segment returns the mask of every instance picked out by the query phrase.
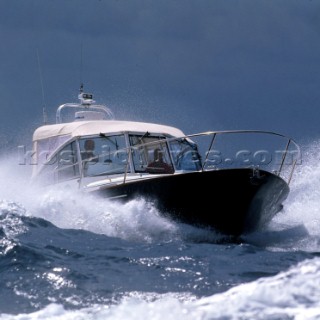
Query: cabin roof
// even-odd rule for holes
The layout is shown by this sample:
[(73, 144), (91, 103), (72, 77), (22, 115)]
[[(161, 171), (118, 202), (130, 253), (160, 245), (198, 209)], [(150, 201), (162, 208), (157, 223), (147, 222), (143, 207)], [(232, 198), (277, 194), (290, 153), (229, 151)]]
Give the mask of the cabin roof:
[(35, 130), (33, 137), (33, 141), (36, 141), (53, 137), (68, 135), (72, 138), (74, 137), (96, 135), (102, 133), (106, 134), (130, 132), (139, 132), (143, 133), (147, 132), (161, 134), (167, 134), (176, 137), (184, 136), (184, 134), (181, 130), (174, 127), (152, 123), (138, 122), (126, 121), (104, 120), (99, 121), (83, 121), (48, 125), (42, 126)]

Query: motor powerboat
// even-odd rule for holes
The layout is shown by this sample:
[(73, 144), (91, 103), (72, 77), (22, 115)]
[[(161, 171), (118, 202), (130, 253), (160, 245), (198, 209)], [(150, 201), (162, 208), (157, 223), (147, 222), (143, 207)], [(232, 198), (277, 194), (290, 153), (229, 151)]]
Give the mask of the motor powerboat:
[(209, 131), (187, 135), (178, 128), (154, 123), (115, 120), (110, 109), (103, 105), (95, 103), (91, 94), (87, 94), (81, 91), (79, 95), (80, 103), (65, 103), (57, 109), (56, 124), (44, 125), (35, 130), (33, 137), (33, 158), (34, 168), (32, 180), (43, 185), (66, 185), (82, 192), (89, 192), (114, 201), (127, 201), (140, 197), (152, 202), (163, 215), (181, 222), (201, 227), (212, 228), (224, 234), (236, 236), (254, 231), (264, 226), (280, 211), (289, 192), (289, 185), (294, 169), (300, 158), (299, 146), (289, 137), (273, 132), (254, 130)]

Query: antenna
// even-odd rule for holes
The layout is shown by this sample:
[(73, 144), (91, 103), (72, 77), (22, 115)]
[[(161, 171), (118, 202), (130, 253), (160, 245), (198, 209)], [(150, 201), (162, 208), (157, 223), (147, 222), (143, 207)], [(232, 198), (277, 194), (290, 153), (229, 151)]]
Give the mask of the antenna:
[(81, 41), (81, 45), (80, 60), (80, 94), (84, 93), (83, 92), (83, 81), (82, 77), (83, 69), (83, 44)]
[(42, 94), (42, 101), (43, 105), (42, 109), (43, 113), (43, 121), (45, 125), (48, 123), (47, 119), (47, 115), (45, 99), (43, 83), (41, 67), (39, 55), (38, 48), (37, 51), (37, 56), (39, 72), (41, 86)]

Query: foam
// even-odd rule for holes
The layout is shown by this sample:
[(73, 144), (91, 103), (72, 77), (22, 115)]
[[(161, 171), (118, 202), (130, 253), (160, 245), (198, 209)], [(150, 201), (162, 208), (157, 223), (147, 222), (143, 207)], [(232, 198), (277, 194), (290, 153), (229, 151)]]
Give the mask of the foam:
[(284, 272), (273, 277), (263, 278), (253, 282), (240, 285), (220, 294), (198, 299), (181, 300), (171, 294), (161, 295), (150, 301), (144, 294), (134, 297), (126, 297), (119, 304), (111, 305), (94, 305), (90, 307), (77, 310), (67, 310), (59, 304), (51, 304), (39, 311), (28, 314), (21, 314), (16, 316), (8, 315), (1, 315), (0, 320), (39, 320), (44, 319), (48, 320), (73, 319), (97, 320), (101, 319), (124, 320), (137, 320), (143, 318), (157, 320), (171, 320), (182, 319), (186, 320), (225, 319), (294, 319), (299, 320), (318, 319), (320, 315), (320, 258), (315, 258), (311, 260), (306, 260)]

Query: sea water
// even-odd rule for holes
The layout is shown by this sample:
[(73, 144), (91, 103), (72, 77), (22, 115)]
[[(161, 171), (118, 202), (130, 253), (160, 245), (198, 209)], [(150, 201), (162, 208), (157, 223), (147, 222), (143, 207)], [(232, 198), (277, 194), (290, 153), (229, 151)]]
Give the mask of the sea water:
[(235, 241), (212, 231), (197, 228), (171, 221), (163, 217), (152, 204), (140, 198), (123, 204), (76, 193), (61, 188), (39, 189), (29, 184), (29, 171), (17, 164), (15, 159), (2, 159), (0, 170), (0, 319), (114, 319), (165, 319), (320, 319), (320, 224), (319, 220), (320, 202), (320, 169), (317, 142), (305, 149), (302, 164), (298, 166), (291, 187), (291, 192), (284, 205), (284, 210), (264, 229)]

